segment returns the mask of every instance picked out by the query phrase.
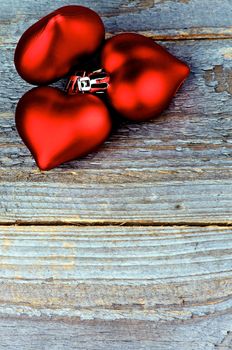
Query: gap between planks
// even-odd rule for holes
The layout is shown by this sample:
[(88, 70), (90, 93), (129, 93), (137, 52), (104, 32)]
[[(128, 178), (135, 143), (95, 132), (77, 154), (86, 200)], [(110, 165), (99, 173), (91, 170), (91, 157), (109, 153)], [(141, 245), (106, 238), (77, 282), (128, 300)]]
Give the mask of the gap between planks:
[[(143, 31), (133, 31), (133, 33), (143, 35), (150, 38), (155, 41), (167, 42), (174, 41), (192, 41), (196, 40), (200, 41), (209, 40), (216, 40), (214, 41), (221, 40), (230, 40), (232, 39), (232, 35), (230, 32), (227, 34), (213, 33), (215, 34), (207, 33), (200, 33), (192, 34), (186, 33), (170, 35), (160, 34), (156, 34), (151, 32)], [(106, 39), (108, 39), (116, 35), (126, 33), (122, 31), (121, 31), (119, 32), (106, 33)], [(14, 41), (9, 43), (10, 44), (14, 46), (16, 46), (18, 41)], [(8, 43), (6, 42), (0, 42), (0, 47), (4, 46)]]
[(60, 226), (75, 226), (79, 227), (94, 226), (102, 227), (113, 226), (118, 227), (122, 226), (127, 227), (158, 227), (162, 226), (167, 227), (173, 227), (177, 226), (182, 227), (182, 226), (189, 227), (211, 227), (209, 226), (218, 227), (232, 227), (232, 221), (226, 222), (219, 222), (215, 221), (205, 222), (188, 222), (180, 221), (168, 223), (169, 222), (160, 222), (162, 221), (155, 222), (151, 220), (143, 221), (128, 221), (120, 222), (116, 220), (108, 221), (79, 221), (81, 222), (67, 221), (22, 221), (16, 220), (15, 222), (0, 222), (0, 226), (8, 226), (6, 227), (15, 226), (36, 226), (40, 227), (47, 226), (53, 227)]
[[(182, 41), (187, 40), (185, 41), (194, 40), (230, 40), (232, 39), (232, 35), (230, 32), (227, 34), (213, 33), (215, 34), (207, 33), (200, 33), (190, 34), (186, 32), (186, 33), (170, 35), (160, 34), (156, 34), (151, 32), (143, 31), (135, 31), (132, 33), (140, 34), (150, 38), (156, 41), (164, 41), (162, 42), (169, 41)], [(124, 33), (125, 32), (115, 32), (113, 33), (106, 33), (106, 39), (110, 38), (116, 35)]]

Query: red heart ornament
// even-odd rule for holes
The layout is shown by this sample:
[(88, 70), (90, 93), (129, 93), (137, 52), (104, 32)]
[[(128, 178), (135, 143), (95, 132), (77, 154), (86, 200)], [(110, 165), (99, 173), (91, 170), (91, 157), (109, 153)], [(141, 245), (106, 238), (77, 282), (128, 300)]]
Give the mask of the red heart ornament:
[(86, 94), (67, 95), (58, 89), (50, 87), (39, 87), (31, 90), (24, 95), (19, 101), (16, 110), (16, 126), (20, 136), (33, 155), (40, 170), (49, 170), (63, 163), (80, 157), (96, 149), (96, 147), (105, 141), (111, 130), (111, 120), (107, 109), (102, 101), (94, 95)]
[(103, 69), (110, 75), (110, 83), (107, 92), (110, 102), (115, 109), (125, 117), (132, 120), (141, 121), (149, 119), (158, 115), (166, 108), (177, 91), (189, 74), (189, 67), (151, 39), (138, 34), (128, 33), (124, 33), (115, 36), (107, 41), (103, 49), (101, 59)]
[(97, 13), (86, 7), (73, 5), (60, 8), (41, 19), (25, 31), (20, 39), (16, 48), (14, 61), (17, 70), (20, 76), (29, 83), (37, 85), (50, 83), (55, 81), (67, 74), (71, 67), (84, 61), (94, 54), (101, 44), (105, 35), (105, 31), (103, 23)]

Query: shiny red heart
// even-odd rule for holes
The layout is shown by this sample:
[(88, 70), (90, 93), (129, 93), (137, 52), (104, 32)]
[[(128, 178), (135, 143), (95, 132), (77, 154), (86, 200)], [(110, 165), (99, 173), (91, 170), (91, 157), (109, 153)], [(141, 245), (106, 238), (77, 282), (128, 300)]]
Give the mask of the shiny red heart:
[(32, 89), (28, 92), (19, 100), (16, 111), (16, 126), (19, 133), (24, 142), (31, 152), (35, 159), (37, 164), (41, 170), (48, 170), (53, 168), (64, 162), (72, 160), (87, 154), (105, 141), (111, 130), (111, 120), (107, 109), (102, 101), (94, 95), (86, 94), (67, 95), (58, 89), (50, 87), (40, 87)]
[(14, 61), (17, 70), (20, 76), (29, 83), (37, 85), (50, 83), (57, 80), (67, 74), (74, 65), (84, 62), (95, 53), (100, 46), (105, 36), (105, 31), (103, 23), (97, 13), (86, 7), (73, 5), (60, 8), (41, 19), (26, 30), (20, 39), (16, 48)]
[(102, 65), (104, 69), (110, 76), (110, 84), (107, 92), (110, 102), (115, 109), (125, 117), (132, 120), (141, 121), (152, 118), (160, 114), (169, 104), (171, 100), (190, 72), (189, 67), (151, 39), (138, 34), (128, 33), (123, 33), (115, 36), (107, 41), (103, 49), (101, 59)]

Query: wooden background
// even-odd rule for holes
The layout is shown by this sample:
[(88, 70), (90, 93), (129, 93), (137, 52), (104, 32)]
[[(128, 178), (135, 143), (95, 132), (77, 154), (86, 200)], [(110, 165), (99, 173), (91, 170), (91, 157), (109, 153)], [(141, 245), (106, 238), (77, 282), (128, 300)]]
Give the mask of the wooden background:
[(57, 350), (69, 349), (92, 350), (97, 349), (108, 350), (221, 350), (232, 349), (232, 98), (232, 0), (87, 0), (81, 4), (92, 8), (102, 16), (109, 36), (118, 32), (130, 31), (142, 33), (160, 41), (169, 51), (187, 62), (191, 68), (191, 75), (179, 92), (166, 112), (158, 119), (140, 124), (124, 122), (98, 152), (80, 160), (68, 163), (48, 172), (40, 172), (17, 134), (14, 121), (14, 112), (18, 99), (31, 87), (17, 75), (13, 65), (13, 55), (16, 43), (24, 30), (38, 19), (56, 8), (76, 1), (20, 0), (2, 0), (0, 18), (1, 103), (0, 108), (0, 333), (0, 349)]

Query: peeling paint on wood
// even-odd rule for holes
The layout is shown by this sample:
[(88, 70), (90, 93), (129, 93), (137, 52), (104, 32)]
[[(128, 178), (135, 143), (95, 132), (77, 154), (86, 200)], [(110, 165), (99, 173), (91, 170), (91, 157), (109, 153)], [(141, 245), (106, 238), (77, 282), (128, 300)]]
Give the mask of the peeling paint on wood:
[[(203, 1), (201, 0), (143, 0), (120, 0), (110, 1), (106, 0), (100, 1), (86, 0), (82, 5), (88, 6), (99, 13), (102, 17), (108, 33), (124, 32), (128, 31), (137, 32), (145, 32), (150, 36), (161, 39), (202, 38), (215, 38), (232, 37), (232, 22), (231, 24), (232, 11), (231, 0), (212, 0)], [(1, 2), (1, 13), (0, 24), (1, 42), (6, 44), (15, 43), (26, 28), (43, 16), (59, 7), (64, 5), (73, 4), (71, 0), (64, 1), (58, 0), (55, 3), (47, 0), (33, 1), (21, 0), (14, 0), (7, 1), (5, 0)]]

